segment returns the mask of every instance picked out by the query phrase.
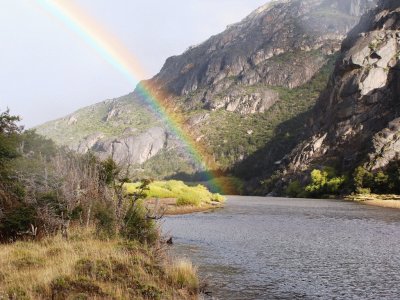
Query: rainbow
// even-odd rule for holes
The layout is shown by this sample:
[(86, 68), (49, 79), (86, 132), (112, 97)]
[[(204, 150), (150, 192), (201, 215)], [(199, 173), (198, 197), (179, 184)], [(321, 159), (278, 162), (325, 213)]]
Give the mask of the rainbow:
[(167, 124), (169, 128), (185, 145), (188, 153), (196, 164), (204, 169), (208, 180), (210, 181), (213, 189), (223, 193), (232, 190), (231, 184), (218, 182), (216, 171), (217, 166), (213, 159), (202, 146), (195, 142), (185, 129), (184, 122), (182, 115), (168, 108), (164, 95), (158, 93), (149, 85), (140, 81), (148, 76), (134, 55), (128, 51), (126, 47), (110, 33), (79, 7), (70, 0), (37, 0), (40, 6), (75, 32), (103, 58), (115, 68), (125, 75), (133, 84), (137, 83), (136, 90), (151, 107), (156, 114)]

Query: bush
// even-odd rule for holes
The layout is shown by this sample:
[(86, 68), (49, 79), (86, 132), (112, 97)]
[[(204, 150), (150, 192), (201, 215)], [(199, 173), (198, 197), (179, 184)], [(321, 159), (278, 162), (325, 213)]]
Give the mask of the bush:
[(212, 196), (211, 200), (215, 202), (220, 202), (220, 203), (225, 201), (225, 197), (221, 195), (218, 193), (214, 193)]
[[(204, 185), (188, 186), (184, 182), (175, 180), (168, 181), (155, 181), (150, 183), (145, 193), (147, 198), (158, 198), (162, 199), (169, 198), (174, 198), (178, 199), (176, 204), (182, 206), (186, 205), (199, 206), (203, 203), (209, 203), (212, 201), (222, 202), (226, 199), (218, 193), (214, 194), (209, 191)], [(134, 193), (139, 187), (140, 183), (130, 183), (125, 185), (125, 192), (128, 194)]]
[(122, 236), (130, 240), (136, 240), (142, 243), (146, 243), (153, 244), (158, 240), (159, 234), (155, 221), (147, 216), (147, 212), (142, 201), (138, 201), (133, 205), (131, 205), (124, 217), (122, 230), (121, 231)]
[(182, 195), (177, 199), (176, 204), (179, 206), (199, 206), (201, 205), (201, 201), (197, 196), (189, 195)]
[(389, 182), (390, 181), (389, 176), (382, 171), (378, 171), (375, 175), (373, 180), (374, 190), (375, 192), (380, 193), (387, 193), (391, 191)]
[(14, 240), (22, 236), (22, 233), (28, 232), (31, 228), (31, 224), (35, 225), (37, 220), (36, 211), (34, 206), (21, 203), (13, 208), (4, 212), (2, 217), (0, 220), (0, 240)]
[(366, 169), (365, 167), (361, 166), (360, 166), (356, 168), (353, 174), (353, 176), (354, 186), (356, 190), (359, 189), (369, 187), (371, 187), (373, 180), (373, 174)]
[(311, 172), (311, 183), (305, 187), (305, 191), (308, 192), (311, 197), (319, 197), (327, 195), (337, 195), (341, 193), (342, 188), (346, 182), (346, 177), (344, 176), (336, 177), (336, 173), (334, 169), (329, 167), (330, 168), (325, 168), (321, 170), (316, 169)]
[(113, 237), (116, 233), (116, 223), (114, 210), (112, 206), (107, 206), (101, 203), (99, 203), (95, 206), (94, 211), (94, 215), (96, 222), (95, 221), (96, 227), (96, 232), (98, 236), (103, 237)]
[(304, 193), (304, 189), (300, 182), (297, 180), (290, 182), (285, 191), (285, 194), (289, 196), (294, 198), (298, 197)]
[(357, 194), (366, 195), (371, 194), (371, 189), (369, 188), (357, 188), (356, 191)]
[(357, 193), (374, 193), (379, 194), (396, 193), (400, 193), (400, 160), (396, 160), (388, 164), (387, 168), (379, 170), (375, 173), (368, 170), (363, 166), (360, 166), (356, 168), (353, 174), (354, 187), (354, 191)]
[(330, 194), (338, 194), (341, 192), (341, 188), (342, 188), (346, 180), (346, 177), (344, 176), (340, 176), (342, 177), (335, 177), (328, 180), (326, 184), (326, 189), (329, 195)]

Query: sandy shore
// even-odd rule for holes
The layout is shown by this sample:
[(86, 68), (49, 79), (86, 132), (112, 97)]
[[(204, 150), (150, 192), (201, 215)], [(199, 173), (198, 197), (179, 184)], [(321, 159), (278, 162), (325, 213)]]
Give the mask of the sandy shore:
[(369, 194), (367, 195), (351, 195), (345, 198), (345, 200), (353, 201), (358, 202), (362, 204), (375, 206), (400, 209), (400, 195), (385, 195)]
[(164, 215), (177, 215), (194, 213), (198, 212), (202, 212), (219, 208), (223, 207), (223, 203), (216, 202), (212, 202), (209, 204), (204, 203), (200, 206), (180, 206), (176, 205), (176, 198), (166, 198), (164, 199), (148, 199), (146, 202), (146, 206), (151, 209), (155, 209), (155, 210), (160, 212), (164, 212)]

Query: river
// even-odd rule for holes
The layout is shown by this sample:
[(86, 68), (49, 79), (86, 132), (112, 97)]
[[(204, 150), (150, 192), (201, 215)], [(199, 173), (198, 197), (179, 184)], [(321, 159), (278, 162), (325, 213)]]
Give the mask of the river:
[(224, 209), (204, 213), (167, 217), (162, 225), (164, 233), (174, 236), (174, 245), (170, 248), (174, 255), (187, 257), (199, 267), (200, 277), (208, 283), (207, 290), (212, 293), (212, 299), (246, 300), (261, 299), (400, 299), (400, 210), (375, 207), (344, 201), (230, 196)]

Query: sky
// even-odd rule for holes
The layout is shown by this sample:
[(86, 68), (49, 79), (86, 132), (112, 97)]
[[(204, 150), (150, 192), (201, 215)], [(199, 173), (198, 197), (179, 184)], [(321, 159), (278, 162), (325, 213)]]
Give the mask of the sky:
[[(11, 113), (22, 117), (22, 123), (27, 128), (67, 115), (78, 109), (104, 100), (118, 97), (133, 91), (136, 85), (112, 66), (76, 33), (41, 7), (36, 0), (0, 0), (0, 112), (8, 107)], [(122, 42), (129, 52), (138, 58), (145, 71), (147, 79), (154, 76), (161, 68), (167, 57), (184, 52), (188, 47), (202, 42), (211, 36), (223, 31), (228, 25), (239, 21), (268, 0), (93, 0), (67, 0), (75, 3), (113, 35)]]

